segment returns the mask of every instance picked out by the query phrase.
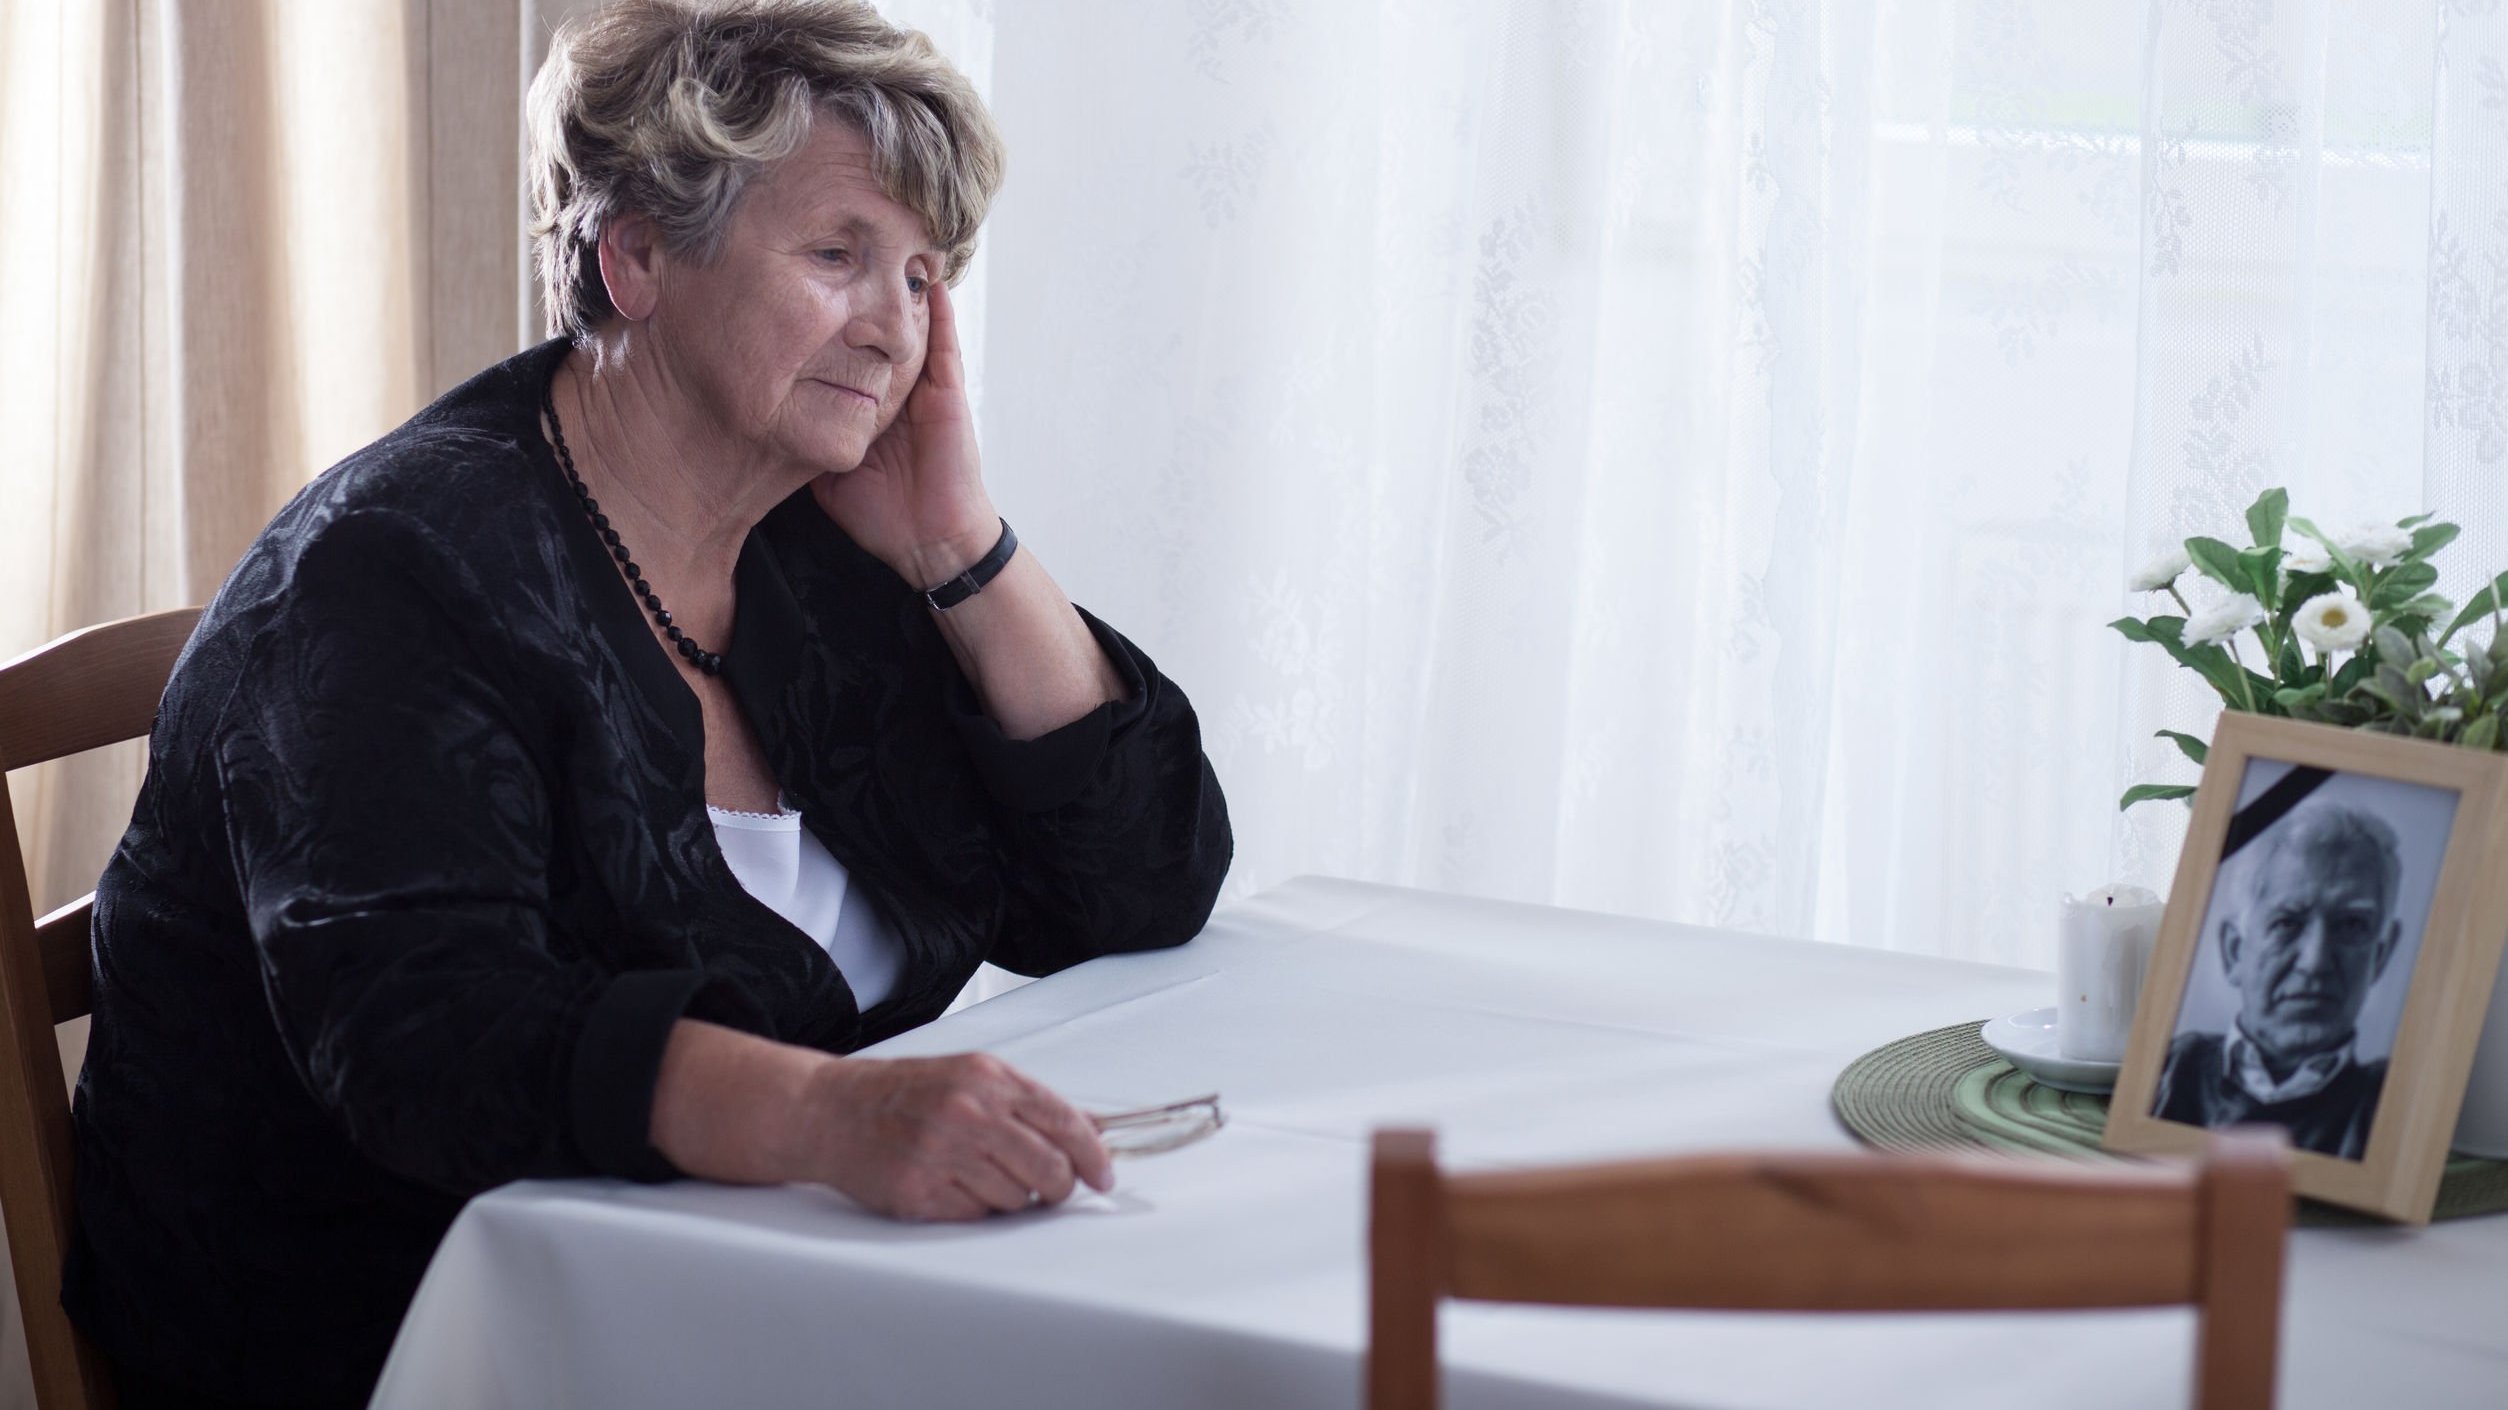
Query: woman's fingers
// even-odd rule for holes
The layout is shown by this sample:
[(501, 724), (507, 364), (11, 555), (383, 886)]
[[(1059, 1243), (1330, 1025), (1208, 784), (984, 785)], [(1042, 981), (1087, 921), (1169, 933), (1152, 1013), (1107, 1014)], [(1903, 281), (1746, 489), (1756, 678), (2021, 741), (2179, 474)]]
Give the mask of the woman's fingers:
[(996, 1209), (1015, 1210), (1034, 1204), (1058, 1204), (1069, 1198), (1079, 1180), (1087, 1177), (1093, 1162), (1096, 1178), (1089, 1182), (1099, 1190), (1111, 1187), (1109, 1164), (1089, 1122), (1060, 1098), (998, 1059), (978, 1056), (971, 1061), (970, 1078), (983, 1093), (979, 1104), (984, 1117), (966, 1154), (983, 1160), (990, 1172), (957, 1173), (960, 1183)]
[(927, 285), (929, 314), (926, 350), (922, 378), (945, 388), (956, 388), (962, 381), (962, 360), (953, 304), (946, 282), (935, 278)]
[(1022, 1089), (1015, 1111), (1019, 1118), (1048, 1142), (1067, 1160), (1077, 1177), (1102, 1193), (1115, 1185), (1111, 1160), (1093, 1123), (1055, 1093), (1021, 1074), (1014, 1074)]
[(1099, 1190), (1112, 1188), (1111, 1164), (1091, 1122), (1055, 1094), (988, 1054), (931, 1059), (843, 1059), (829, 1069), (832, 1128), (823, 1146), (825, 1179), (879, 1209), (910, 1219), (959, 1220), (1065, 1201), (1082, 1179)]
[(953, 1181), (940, 1184), (905, 1206), (894, 1211), (896, 1217), (929, 1222), (969, 1222), (981, 1219), (994, 1212), (994, 1208)]
[(990, 1210), (1017, 1211), (1038, 1203), (1059, 1203), (1070, 1195), (1075, 1179), (1072, 1160), (1052, 1141), (1021, 1117), (1021, 1108), (1032, 1101), (1031, 1085), (1005, 1063), (984, 1054), (955, 1059), (948, 1075), (952, 1093), (934, 1108), (936, 1123), (926, 1157), (946, 1171), (951, 1181)]
[(1042, 1204), (1059, 1204), (1071, 1196), (1078, 1179), (1070, 1157), (1033, 1128), (1014, 1116), (998, 1134), (997, 1142), (988, 1153), (991, 1159), (1026, 1190), (1034, 1192)]
[(1033, 1186), (1006, 1167), (998, 1156), (989, 1152), (969, 1158), (951, 1171), (953, 1182), (983, 1204), (990, 1212), (1015, 1212), (1024, 1210), (1038, 1202)]

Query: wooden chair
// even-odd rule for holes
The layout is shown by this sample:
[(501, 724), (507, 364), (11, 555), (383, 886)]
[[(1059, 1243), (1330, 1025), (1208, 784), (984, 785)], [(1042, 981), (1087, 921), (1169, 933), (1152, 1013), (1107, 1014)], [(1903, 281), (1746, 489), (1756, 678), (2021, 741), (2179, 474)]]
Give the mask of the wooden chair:
[[(39, 1406), (46, 1410), (104, 1410), (114, 1404), (107, 1363), (68, 1322), (58, 1298), (72, 1215), (70, 1109), (54, 1028), (89, 1012), (91, 1001), (89, 923), (92, 895), (36, 919), (17, 828), (5, 786), (0, 786), (0, 979), (0, 1182), (0, 1197)], [(0, 666), (0, 782), (10, 771), (147, 734), (173, 665), (200, 614), (193, 607), (137, 617), (72, 633)]]
[(1438, 1404), (1437, 1307), (1441, 1298), (1597, 1306), (1832, 1311), (2032, 1309), (2194, 1304), (2200, 1316), (2196, 1403), (2206, 1410), (2268, 1410), (2273, 1399), (2284, 1240), (2291, 1209), (2285, 1141), (2276, 1129), (2218, 1135), (2199, 1167), (2058, 1169), (1929, 1158), (1842, 1154), (1728, 1155), (1488, 1174), (1441, 1173), (1428, 1131), (1391, 1130), (1375, 1134), (1371, 1194), (1371, 1330), (1366, 1375), (1369, 1410), (1431, 1410)]

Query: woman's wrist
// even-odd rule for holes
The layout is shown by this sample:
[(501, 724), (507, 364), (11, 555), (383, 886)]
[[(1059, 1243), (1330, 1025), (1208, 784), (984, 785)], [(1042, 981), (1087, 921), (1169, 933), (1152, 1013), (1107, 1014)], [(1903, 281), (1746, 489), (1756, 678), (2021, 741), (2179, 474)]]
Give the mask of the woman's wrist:
[(846, 1060), (828, 1054), (688, 1018), (674, 1023), (656, 1081), (650, 1137), (657, 1149), (685, 1174), (729, 1183), (774, 1184), (815, 1178), (817, 1123), (805, 1118), (832, 1069)]
[(909, 549), (897, 569), (910, 588), (919, 593), (929, 591), (966, 572), (990, 552), (1002, 532), (1002, 519), (988, 512), (979, 524), (923, 542)]
[(819, 1060), (797, 1073), (795, 1089), (784, 1099), (779, 1116), (787, 1180), (838, 1184), (837, 1172), (843, 1167), (849, 1120), (862, 1096), (859, 1079), (881, 1061), (806, 1051)]

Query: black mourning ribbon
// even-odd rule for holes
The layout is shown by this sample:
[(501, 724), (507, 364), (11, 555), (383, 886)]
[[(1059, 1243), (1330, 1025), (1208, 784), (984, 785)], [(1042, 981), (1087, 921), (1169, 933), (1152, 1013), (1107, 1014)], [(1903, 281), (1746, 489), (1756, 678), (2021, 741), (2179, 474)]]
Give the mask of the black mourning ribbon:
[(2307, 766), (2294, 766), (2287, 774), (2246, 805), (2235, 812), (2231, 818), (2221, 853), (2224, 862), (2284, 816), (2333, 776), (2331, 770)]

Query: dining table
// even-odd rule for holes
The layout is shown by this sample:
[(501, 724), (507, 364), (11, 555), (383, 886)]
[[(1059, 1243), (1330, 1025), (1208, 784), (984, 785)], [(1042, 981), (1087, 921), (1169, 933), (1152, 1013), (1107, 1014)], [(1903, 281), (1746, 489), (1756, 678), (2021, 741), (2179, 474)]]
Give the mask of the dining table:
[[(2049, 1003), (2048, 972), (1310, 876), (1229, 902), (1183, 947), (1093, 960), (863, 1050), (873, 1059), (988, 1051), (1092, 1111), (1140, 1107), (1217, 1093), (1226, 1124), (1196, 1144), (1118, 1161), (1116, 1187), (1048, 1208), (957, 1224), (895, 1223), (826, 1188), (580, 1180), (516, 1182), (472, 1199), (441, 1243), (405, 1320), (372, 1403), (379, 1410), (698, 1407), (1340, 1408), (1360, 1406), (1366, 1337), (1366, 1211), (1371, 1132), (1386, 1127), (1432, 1127), (1447, 1166), (1468, 1171), (1682, 1153), (1853, 1148), (1830, 1106), (1831, 1085), (1855, 1057), (1906, 1035)], [(1450, 1302), (1442, 1314), (1443, 1404), (1461, 1410), (1628, 1407), (2052, 1410), (2189, 1404), (2195, 1319), (2189, 1309), (1867, 1314), (1599, 1310)], [(2297, 1228), (2288, 1237), (2278, 1380), (2283, 1407), (2508, 1407), (2508, 1216), (2408, 1226)]]

